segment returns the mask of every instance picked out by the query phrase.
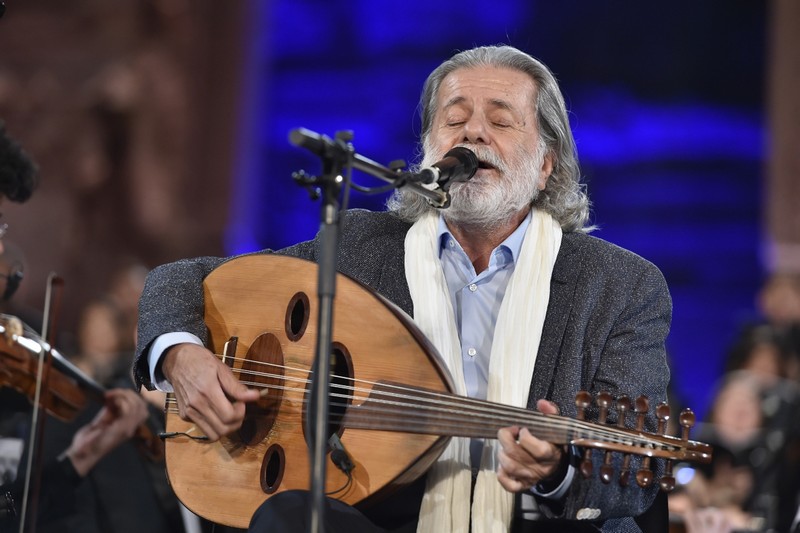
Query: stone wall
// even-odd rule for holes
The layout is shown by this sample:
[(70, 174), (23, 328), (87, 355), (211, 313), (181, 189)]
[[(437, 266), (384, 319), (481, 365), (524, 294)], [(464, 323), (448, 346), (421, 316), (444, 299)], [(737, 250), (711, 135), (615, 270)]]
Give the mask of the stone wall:
[(171, 0), (77, 1), (41, 0), (34, 2), (10, 2), (0, 25), (0, 115), (9, 134), (21, 143), (41, 167), (41, 185), (27, 205), (2, 204), (4, 219), (11, 227), (7, 238), (26, 255), (26, 276), (15, 304), (42, 308), (47, 274), (53, 270), (65, 279), (62, 327), (72, 329), (85, 302), (104, 292), (114, 271), (134, 261), (150, 267), (185, 256), (222, 254), (222, 239), (228, 214), (237, 115), (242, 22), (245, 3)]

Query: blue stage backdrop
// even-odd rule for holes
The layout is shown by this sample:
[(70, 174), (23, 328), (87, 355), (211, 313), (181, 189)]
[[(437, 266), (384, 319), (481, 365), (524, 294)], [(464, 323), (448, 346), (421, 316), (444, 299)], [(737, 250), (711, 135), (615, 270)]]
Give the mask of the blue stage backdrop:
[[(320, 171), (317, 159), (287, 142), (288, 131), (301, 126), (332, 136), (339, 130), (353, 130), (356, 151), (385, 165), (396, 159), (414, 160), (417, 150), (419, 92), (427, 74), (454, 51), (484, 44), (510, 43), (545, 61), (560, 80), (568, 102), (583, 169), (594, 204), (593, 220), (600, 228), (596, 235), (639, 253), (662, 268), (674, 298), (674, 321), (668, 344), (677, 398), (703, 415), (729, 345), (741, 325), (755, 316), (754, 296), (763, 278), (760, 250), (762, 180), (766, 139), (763, 104), (766, 3), (735, 0), (702, 3), (684, 0), (659, 7), (650, 3), (520, 0), (488, 3), (472, 0), (433, 2), (275, 0), (253, 4), (252, 41), (248, 43), (248, 77), (244, 86), (235, 203), (228, 233), (229, 253), (280, 247), (312, 237), (318, 227), (319, 207), (289, 177), (294, 170)], [(350, 206), (382, 208), (385, 197), (372, 198), (353, 193)], [(360, 184), (379, 185), (383, 182), (355, 173)]]

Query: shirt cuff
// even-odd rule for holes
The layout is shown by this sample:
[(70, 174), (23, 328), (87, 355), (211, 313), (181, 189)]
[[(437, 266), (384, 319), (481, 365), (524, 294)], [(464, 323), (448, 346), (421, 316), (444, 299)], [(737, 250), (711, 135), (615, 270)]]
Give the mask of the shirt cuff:
[(577, 447), (570, 445), (566, 452), (567, 456), (565, 459), (568, 466), (564, 474), (562, 481), (556, 487), (551, 489), (553, 482), (551, 481), (547, 484), (547, 488), (541, 484), (534, 485), (530, 490), (534, 494), (539, 497), (545, 498), (551, 500), (559, 500), (565, 495), (573, 480), (575, 475), (576, 467), (575, 469), (576, 459), (580, 459), (580, 452)]
[(575, 474), (575, 467), (571, 464), (570, 464), (563, 480), (555, 489), (549, 492), (545, 493), (539, 491), (536, 485), (530, 489), (532, 493), (540, 497), (552, 500), (557, 500), (562, 498), (566, 493), (571, 484)]
[(158, 336), (151, 345), (147, 353), (147, 357), (150, 374), (150, 379), (157, 389), (163, 392), (173, 392), (172, 386), (167, 380), (163, 374), (160, 364), (163, 356), (169, 348), (175, 345), (183, 343), (193, 343), (202, 346), (202, 341), (196, 336), (187, 332), (173, 332)]

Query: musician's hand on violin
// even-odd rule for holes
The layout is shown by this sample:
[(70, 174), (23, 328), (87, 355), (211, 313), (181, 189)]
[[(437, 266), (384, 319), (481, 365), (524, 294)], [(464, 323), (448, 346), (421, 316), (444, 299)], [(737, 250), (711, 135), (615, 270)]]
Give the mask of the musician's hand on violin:
[(205, 347), (189, 343), (174, 345), (165, 353), (162, 368), (164, 375), (172, 385), (178, 404), (179, 416), (184, 420), (191, 420), (212, 442), (229, 433), (240, 427), (245, 415), (245, 403), (258, 400), (260, 396), (257, 390), (249, 389), (236, 378), (230, 369)]
[(65, 453), (69, 458), (78, 474), (85, 476), (97, 462), (123, 442), (131, 438), (139, 426), (147, 419), (148, 413), (145, 401), (133, 390), (125, 389), (112, 389), (105, 393), (106, 404), (98, 413), (92, 421), (81, 428), (75, 435), (70, 446)]
[[(549, 478), (558, 472), (564, 452), (561, 447), (535, 437), (525, 428), (514, 426), (498, 430), (498, 438), (501, 446), (498, 455), (498, 480), (503, 487), (510, 492), (517, 492), (528, 490), (541, 481)], [(540, 399), (537, 403), (537, 409), (546, 414), (558, 414), (558, 407), (551, 402)]]

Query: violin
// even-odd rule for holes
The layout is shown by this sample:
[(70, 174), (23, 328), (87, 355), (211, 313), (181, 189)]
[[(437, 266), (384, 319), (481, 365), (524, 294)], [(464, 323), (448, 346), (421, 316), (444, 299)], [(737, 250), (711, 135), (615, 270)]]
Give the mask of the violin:
[[(36, 406), (62, 421), (71, 421), (93, 400), (102, 403), (106, 389), (84, 373), (15, 316), (0, 314), (0, 387), (8, 386), (22, 393)], [(146, 423), (139, 426), (133, 438), (136, 445), (147, 459), (154, 462), (162, 461), (164, 457), (163, 443)], [(42, 385), (38, 399), (36, 397), (36, 382), (41, 373)]]

